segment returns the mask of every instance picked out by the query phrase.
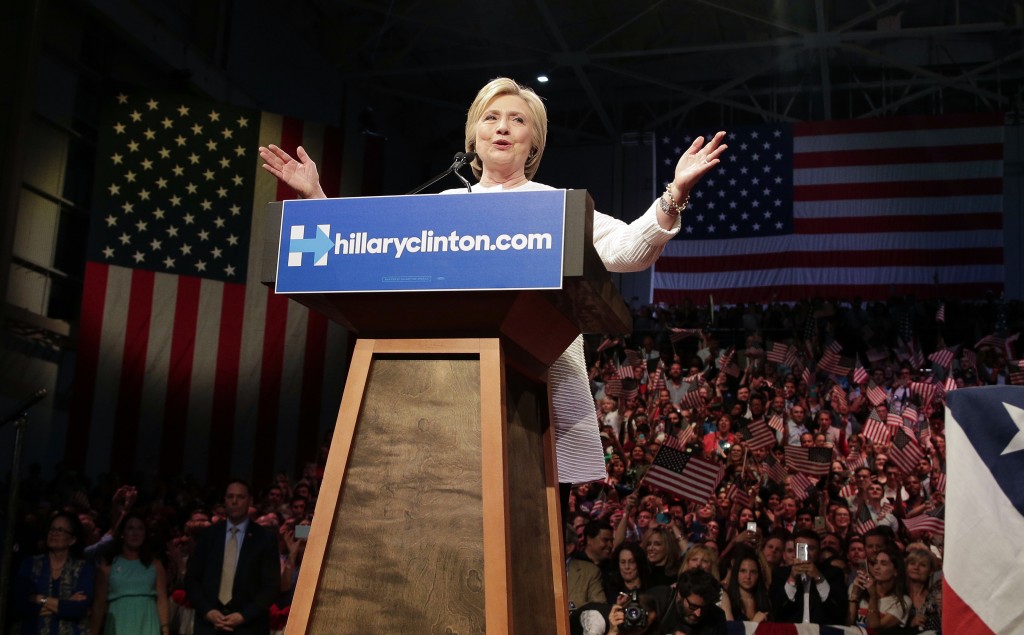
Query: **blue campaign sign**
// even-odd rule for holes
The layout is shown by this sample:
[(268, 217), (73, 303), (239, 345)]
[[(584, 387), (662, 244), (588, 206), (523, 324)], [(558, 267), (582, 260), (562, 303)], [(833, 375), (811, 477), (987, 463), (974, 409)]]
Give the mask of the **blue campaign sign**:
[(370, 292), (461, 290), (535, 289), (561, 289), (565, 190), (546, 191), (296, 200), (284, 202), (279, 246), (276, 289), (278, 293)]

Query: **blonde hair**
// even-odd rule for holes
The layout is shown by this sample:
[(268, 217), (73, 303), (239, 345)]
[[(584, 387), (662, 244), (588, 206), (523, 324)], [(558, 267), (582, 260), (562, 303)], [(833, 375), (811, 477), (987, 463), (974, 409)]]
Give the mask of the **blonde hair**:
[[(904, 561), (907, 563), (914, 561), (927, 563), (929, 567), (929, 579), (937, 570), (941, 570), (941, 565), (937, 564), (935, 555), (922, 543), (913, 543), (907, 547)], [(930, 579), (926, 582), (926, 586), (930, 586)]]
[[(546, 109), (541, 99), (532, 88), (521, 85), (512, 79), (503, 77), (492, 80), (480, 89), (468, 110), (465, 131), (465, 151), (475, 152), (477, 126), (487, 107), (495, 98), (506, 95), (518, 96), (526, 102), (529, 112), (529, 125), (531, 132), (531, 152), (525, 164), (525, 176), (530, 181), (536, 173), (546, 144), (547, 124)], [(478, 156), (470, 165), (476, 178), (480, 180), (482, 173), (482, 164)]]
[(711, 574), (716, 580), (721, 581), (720, 572), (718, 566), (718, 553), (705, 546), (700, 544), (696, 544), (687, 550), (682, 559), (682, 570), (686, 570), (689, 565), (689, 561), (695, 556), (702, 555), (706, 557), (711, 563)]
[[(641, 541), (641, 546), (646, 553), (647, 548), (653, 536), (656, 535), (660, 536), (665, 547), (665, 559), (662, 565), (667, 575), (675, 575), (678, 571), (680, 561), (681, 551), (678, 540), (671, 530), (662, 526), (658, 526), (650, 529), (645, 532)], [(653, 562), (650, 566), (655, 566)]]

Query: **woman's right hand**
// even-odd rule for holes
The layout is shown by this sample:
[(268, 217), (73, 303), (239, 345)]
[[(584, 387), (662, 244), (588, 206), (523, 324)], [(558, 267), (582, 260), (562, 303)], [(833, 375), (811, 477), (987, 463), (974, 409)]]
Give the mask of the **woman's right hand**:
[(866, 591), (870, 591), (874, 586), (874, 581), (869, 574), (863, 571), (859, 571), (851, 586), (851, 600), (856, 600)]
[(267, 147), (259, 147), (259, 154), (264, 163), (262, 167), (291, 188), (302, 198), (326, 198), (319, 182), (319, 175), (315, 164), (301, 146), (297, 147), (296, 151), (298, 159), (292, 157), (278, 146), (272, 144)]
[(620, 628), (625, 621), (625, 613), (623, 607), (622, 595), (620, 593), (617, 603), (610, 609), (608, 617), (608, 629), (606, 635), (618, 635), (620, 632)]

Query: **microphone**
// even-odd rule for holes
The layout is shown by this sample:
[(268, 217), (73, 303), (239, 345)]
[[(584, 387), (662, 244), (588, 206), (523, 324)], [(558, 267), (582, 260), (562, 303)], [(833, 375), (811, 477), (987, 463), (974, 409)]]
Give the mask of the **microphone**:
[(471, 187), (467, 179), (457, 171), (467, 163), (472, 162), (478, 156), (473, 152), (457, 152), (454, 156), (453, 163), (448, 169), (409, 192), (408, 195), (416, 194), (424, 190), (448, 175), (454, 173), (465, 186), (468, 192), (472, 192)]
[(459, 169), (467, 163), (471, 163), (477, 157), (476, 153), (472, 152), (465, 153), (461, 152), (455, 154), (455, 160), (451, 169), (453, 174), (463, 183), (469, 193), (472, 193), (471, 186), (467, 179), (463, 177), (459, 171)]
[(26, 413), (28, 409), (46, 397), (48, 393), (47, 389), (42, 388), (27, 398), (13, 410), (2, 420), (0, 420), (0, 426), (2, 426), (19, 419)]

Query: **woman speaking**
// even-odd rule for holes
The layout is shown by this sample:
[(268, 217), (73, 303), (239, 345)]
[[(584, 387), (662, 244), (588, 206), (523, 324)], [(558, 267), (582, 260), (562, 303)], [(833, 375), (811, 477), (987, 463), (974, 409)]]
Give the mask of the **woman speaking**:
[[(544, 104), (534, 91), (507, 78), (498, 78), (485, 85), (479, 92), (468, 110), (465, 132), (465, 150), (477, 154), (471, 165), (478, 182), (471, 190), (475, 193), (490, 193), (550, 190), (555, 188), (533, 181), (546, 145), (547, 116)], [(701, 178), (719, 163), (719, 157), (728, 146), (721, 143), (725, 133), (720, 131), (705, 145), (703, 137), (698, 137), (679, 159), (674, 174), (664, 193), (639, 218), (628, 224), (595, 211), (593, 219), (593, 238), (595, 248), (607, 269), (616, 272), (638, 271), (649, 267), (659, 256), (665, 243), (680, 230), (680, 214), (686, 205), (688, 194)], [(576, 483), (602, 480), (607, 477), (594, 404), (590, 391), (581, 336), (577, 338), (550, 368), (549, 378), (556, 442), (556, 460), (559, 482)], [(325, 198), (315, 164), (300, 146), (295, 159), (276, 145), (258, 149), (264, 168), (295, 191), (301, 198)]]

